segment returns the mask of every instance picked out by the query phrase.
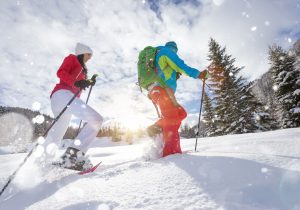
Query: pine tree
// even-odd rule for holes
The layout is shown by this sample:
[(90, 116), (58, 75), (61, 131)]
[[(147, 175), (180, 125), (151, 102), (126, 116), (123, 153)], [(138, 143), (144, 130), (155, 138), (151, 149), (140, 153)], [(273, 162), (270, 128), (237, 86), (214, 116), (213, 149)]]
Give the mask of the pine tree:
[(294, 54), (295, 58), (294, 69), (295, 67), (295, 77), (296, 77), (293, 89), (294, 89), (293, 94), (294, 106), (291, 111), (292, 113), (292, 117), (295, 127), (300, 127), (300, 39), (294, 44), (292, 52)]
[(277, 124), (279, 123), (272, 117), (272, 116), (269, 112), (263, 105), (252, 93), (252, 88), (253, 82), (249, 82), (244, 88), (245, 88), (244, 93), (245, 97), (245, 101), (247, 101), (249, 109), (250, 109), (248, 113), (248, 117), (253, 118), (254, 116), (254, 119), (257, 129), (263, 131), (274, 130), (278, 128)]
[(216, 130), (212, 135), (220, 135), (236, 133), (254, 132), (256, 130), (260, 129), (255, 120), (256, 107), (258, 104), (250, 90), (250, 84), (241, 76), (239, 74), (242, 68), (234, 66), (235, 60), (231, 55), (226, 55), (226, 47), (222, 48), (214, 39), (211, 39), (209, 45), (209, 53), (208, 57), (211, 62), (209, 69), (211, 76), (210, 81), (213, 92), (213, 101), (215, 105), (215, 114)]
[(273, 80), (276, 98), (279, 104), (278, 107), (278, 114), (280, 117), (281, 127), (283, 128), (300, 127), (300, 111), (298, 111), (300, 108), (300, 104), (299, 100), (300, 92), (299, 71), (295, 70), (296, 59), (295, 55), (286, 51), (279, 46), (273, 45), (269, 50), (269, 58), (271, 66), (271, 70), (273, 74)]
[(203, 117), (203, 121), (205, 124), (205, 132), (206, 136), (212, 136), (212, 135), (216, 129), (215, 119), (214, 114), (214, 109), (212, 105), (212, 101), (206, 93), (204, 93), (204, 99), (203, 103), (204, 107)]
[(185, 124), (181, 126), (180, 136), (186, 138), (192, 138), (196, 137), (196, 135), (195, 130), (186, 123)]
[(187, 123), (185, 123), (185, 124), (181, 126), (180, 136), (185, 138), (189, 138), (188, 134), (189, 130), (189, 127)]
[(117, 123), (113, 126), (112, 130), (112, 134), (111, 137), (112, 137), (112, 141), (117, 142), (122, 140), (122, 136), (121, 127), (119, 123)]

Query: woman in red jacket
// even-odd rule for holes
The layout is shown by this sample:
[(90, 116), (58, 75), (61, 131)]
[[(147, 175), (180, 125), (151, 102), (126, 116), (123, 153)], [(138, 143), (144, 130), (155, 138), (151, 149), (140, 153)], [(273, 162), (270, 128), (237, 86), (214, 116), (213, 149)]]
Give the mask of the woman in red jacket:
[[(80, 94), (71, 104), (58, 121), (54, 125), (47, 135), (44, 145), (46, 150), (46, 154), (48, 157), (54, 156), (58, 148), (57, 146), (59, 142), (63, 137), (69, 125), (72, 115), (73, 115), (87, 123), (75, 139), (70, 147), (68, 147), (61, 159), (60, 164), (65, 167), (82, 170), (91, 166), (90, 162), (84, 155), (88, 149), (88, 147), (95, 138), (99, 130), (103, 120), (102, 116), (80, 99)], [(87, 69), (85, 64), (92, 56), (92, 52), (91, 48), (78, 42), (75, 49), (75, 55), (71, 54), (65, 58), (57, 73), (58, 78), (60, 79), (59, 83), (55, 86), (51, 94), (51, 107), (55, 117), (59, 114), (76, 92), (81, 89), (83, 90), (91, 85), (95, 85), (95, 81), (87, 80)]]

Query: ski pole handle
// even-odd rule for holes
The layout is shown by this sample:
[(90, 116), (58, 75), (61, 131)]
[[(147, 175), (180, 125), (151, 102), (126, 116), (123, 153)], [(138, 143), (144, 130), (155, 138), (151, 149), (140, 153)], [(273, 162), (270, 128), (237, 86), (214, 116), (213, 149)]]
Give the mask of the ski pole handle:
[(96, 79), (99, 75), (98, 74), (94, 74), (91, 79), (91, 80), (96, 81)]
[(94, 74), (91, 79), (92, 80), (96, 80), (96, 77), (100, 76), (98, 74)]
[(87, 83), (88, 81), (88, 86), (94, 86), (96, 82), (96, 78), (98, 75), (99, 74), (94, 74), (90, 79), (86, 79)]

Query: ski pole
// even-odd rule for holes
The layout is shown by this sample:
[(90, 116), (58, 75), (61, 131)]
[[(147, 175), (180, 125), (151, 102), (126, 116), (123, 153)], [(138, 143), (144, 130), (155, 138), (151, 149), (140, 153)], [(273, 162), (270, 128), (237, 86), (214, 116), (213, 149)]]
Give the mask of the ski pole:
[[(26, 162), (28, 158), (32, 155), (33, 152), (39, 144), (38, 141), (31, 150), (24, 159), (23, 161), (13, 173), (13, 174), (9, 176), (8, 180), (2, 189), (0, 193), (0, 197), (2, 195), (5, 190), (11, 182), (15, 177), (17, 173), (20, 169)], [(81, 90), (82, 89), (78, 90), (70, 100), (68, 103), (55, 119), (53, 121), (50, 126), (45, 132), (43, 136), (44, 138), (47, 135), (50, 130), (62, 115), (74, 100), (78, 95), (81, 91)]]
[[(88, 104), (89, 99), (93, 86), (91, 86), (89, 90), (88, 97), (87, 96), (86, 104)], [(76, 137), (77, 135), (78, 137), (79, 131), (80, 133), (80, 129), (82, 122), (82, 120), (80, 120), (80, 123), (78, 129)], [(99, 74), (94, 74), (91, 79), (91, 80), (95, 80), (98, 75)]]
[(204, 95), (205, 85), (205, 79), (203, 80), (202, 93), (200, 107), (199, 117), (198, 122), (198, 129), (196, 137), (195, 148), (195, 152), (197, 149), (197, 143), (200, 131), (200, 122), (202, 110), (203, 99)]

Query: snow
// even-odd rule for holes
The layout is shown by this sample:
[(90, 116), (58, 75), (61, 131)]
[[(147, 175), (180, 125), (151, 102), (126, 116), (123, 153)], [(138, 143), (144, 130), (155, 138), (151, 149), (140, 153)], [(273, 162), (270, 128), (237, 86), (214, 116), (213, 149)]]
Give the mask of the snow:
[(266, 21), (263, 23), (267, 26), (270, 26), (270, 21)]
[(217, 6), (221, 6), (224, 2), (224, 0), (213, 0), (213, 3)]
[[(261, 133), (224, 136), (198, 139), (198, 152), (193, 152), (195, 139), (182, 139), (181, 143), (184, 153), (145, 162), (145, 148), (152, 144), (148, 138), (141, 139), (132, 145), (111, 142), (109, 138), (103, 138), (97, 139), (87, 154), (94, 163), (102, 161), (97, 171), (91, 174), (80, 176), (71, 171), (61, 169), (43, 170), (38, 168), (32, 164), (28, 164), (25, 170), (21, 169), (17, 178), (0, 198), (0, 209), (26, 209), (30, 210), (39, 209), (59, 209), (66, 210), (97, 209), (190, 209), (223, 210), (227, 209), (260, 210), (290, 209), (295, 210), (300, 209), (300, 128), (295, 128)], [(10, 154), (0, 153), (0, 173), (1, 187), (26, 154)]]
[(74, 141), (74, 145), (78, 146), (81, 145), (81, 141), (79, 139), (75, 139)]
[(300, 95), (300, 89), (296, 89), (293, 93), (294, 96), (299, 95)]
[(286, 71), (281, 71), (278, 75), (279, 78), (283, 78), (287, 73)]
[(35, 111), (39, 111), (41, 107), (41, 104), (38, 102), (34, 102), (32, 105), (32, 110)]
[(37, 140), (39, 144), (43, 144), (45, 142), (45, 138), (41, 136), (40, 137), (39, 136)]
[(272, 87), (274, 91), (277, 91), (279, 87), (277, 86), (279, 85), (275, 85)]
[(251, 31), (256, 31), (257, 29), (257, 27), (256, 26), (252, 26), (251, 29)]
[(46, 149), (42, 146), (40, 145), (39, 144), (36, 148), (35, 154), (34, 152), (35, 157), (40, 157), (44, 154), (45, 150)]
[(295, 113), (300, 113), (300, 107), (296, 107), (296, 108), (291, 109), (291, 112), (297, 114)]
[(42, 124), (45, 120), (44, 116), (42, 115), (37, 115), (36, 117), (32, 119), (32, 122), (38, 124)]

